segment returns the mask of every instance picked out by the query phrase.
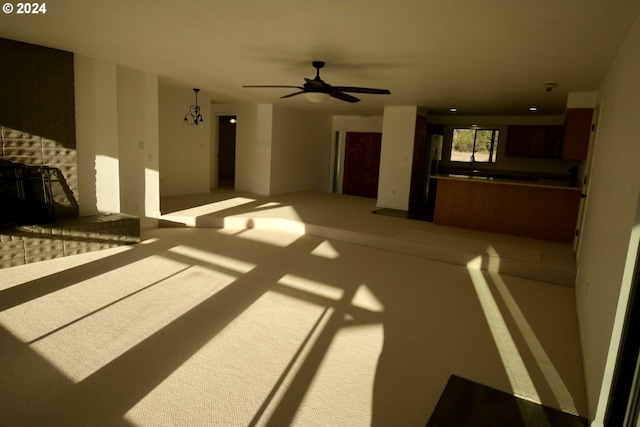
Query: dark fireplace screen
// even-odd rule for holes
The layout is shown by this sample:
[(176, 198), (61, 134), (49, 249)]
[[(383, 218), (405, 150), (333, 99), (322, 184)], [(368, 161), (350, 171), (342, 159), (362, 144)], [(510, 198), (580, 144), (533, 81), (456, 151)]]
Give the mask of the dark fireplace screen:
[(25, 225), (50, 223), (55, 222), (54, 206), (51, 189), (51, 169), (47, 166), (32, 166), (0, 160), (0, 228), (4, 228)]

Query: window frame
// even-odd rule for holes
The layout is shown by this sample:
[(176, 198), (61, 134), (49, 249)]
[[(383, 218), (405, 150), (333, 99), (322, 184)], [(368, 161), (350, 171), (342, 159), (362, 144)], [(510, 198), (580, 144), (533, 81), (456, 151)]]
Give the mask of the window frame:
[[(453, 128), (451, 134), (451, 147), (449, 155), (449, 161), (455, 163), (468, 163), (475, 164), (473, 163), (494, 164), (498, 162), (498, 145), (500, 138), (501, 130), (497, 127), (488, 127), (472, 126), (462, 127), (458, 126)], [(474, 131), (472, 151), (470, 160), (453, 160), (452, 156), (454, 152), (454, 137), (457, 130), (469, 130)], [(476, 160), (476, 150), (477, 132), (480, 131), (492, 131), (488, 160)]]

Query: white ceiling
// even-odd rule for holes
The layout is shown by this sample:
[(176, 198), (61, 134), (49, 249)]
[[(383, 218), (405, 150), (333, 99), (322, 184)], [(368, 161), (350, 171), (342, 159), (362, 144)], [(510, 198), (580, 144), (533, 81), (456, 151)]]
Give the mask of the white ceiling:
[[(189, 88), (200, 87), (217, 103), (273, 103), (293, 108), (353, 115), (381, 114), (385, 105), (418, 105), (436, 113), (446, 113), (449, 107), (458, 107), (458, 114), (528, 114), (528, 106), (537, 104), (542, 115), (563, 113), (568, 93), (595, 91), (639, 12), (640, 1), (632, 0), (310, 0), (48, 0), (46, 14), (34, 15), (0, 14), (0, 37), (57, 48), (152, 73)], [(279, 100), (294, 89), (248, 89), (241, 85), (302, 85), (304, 77), (314, 78), (313, 59), (327, 62), (320, 76), (331, 85), (387, 88), (392, 95), (358, 95), (363, 100), (353, 105), (333, 98), (321, 104), (311, 104), (301, 96)], [(557, 82), (557, 89), (547, 94), (544, 82)]]

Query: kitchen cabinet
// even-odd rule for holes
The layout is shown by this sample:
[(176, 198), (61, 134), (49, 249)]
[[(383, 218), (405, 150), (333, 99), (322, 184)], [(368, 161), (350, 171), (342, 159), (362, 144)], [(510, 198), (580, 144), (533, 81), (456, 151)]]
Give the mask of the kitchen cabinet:
[(529, 136), (528, 132), (529, 126), (509, 126), (507, 132), (507, 136), (505, 154), (509, 157), (526, 157), (528, 149), (528, 142)]
[(562, 158), (569, 160), (582, 160), (586, 159), (592, 124), (593, 109), (589, 108), (582, 108), (580, 109), (568, 109), (565, 117), (564, 132), (564, 140), (562, 152)]
[(562, 148), (563, 129), (563, 125), (554, 125), (550, 126), (509, 126), (507, 132), (507, 137), (505, 154), (509, 157), (555, 158), (559, 157), (561, 146)]
[(557, 186), (473, 177), (448, 177), (440, 176), (438, 180), (438, 188), (435, 205), (434, 224), (535, 238), (566, 243), (570, 243), (574, 238), (581, 192), (579, 187)]

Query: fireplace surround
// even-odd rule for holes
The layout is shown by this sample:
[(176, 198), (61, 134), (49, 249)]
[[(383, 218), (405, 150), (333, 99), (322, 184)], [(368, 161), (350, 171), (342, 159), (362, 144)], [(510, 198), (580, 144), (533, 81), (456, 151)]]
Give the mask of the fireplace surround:
[(2, 75), (0, 82), (0, 268), (11, 267), (140, 241), (139, 218), (118, 213), (109, 213), (79, 217), (78, 168), (76, 144), (74, 78), (74, 60), (73, 53), (0, 38), (0, 68)]

